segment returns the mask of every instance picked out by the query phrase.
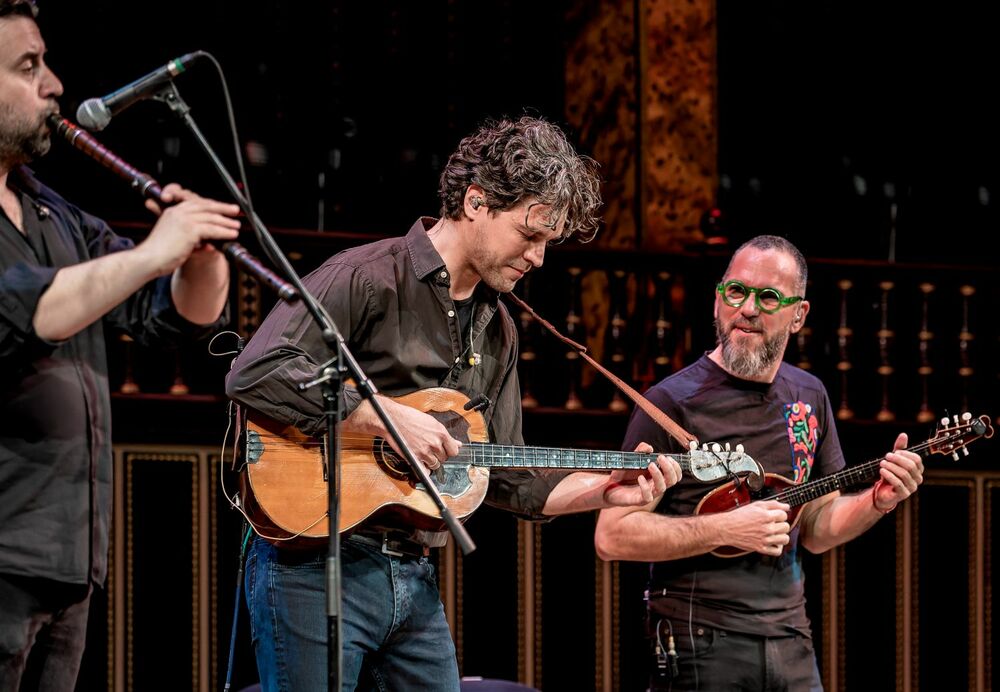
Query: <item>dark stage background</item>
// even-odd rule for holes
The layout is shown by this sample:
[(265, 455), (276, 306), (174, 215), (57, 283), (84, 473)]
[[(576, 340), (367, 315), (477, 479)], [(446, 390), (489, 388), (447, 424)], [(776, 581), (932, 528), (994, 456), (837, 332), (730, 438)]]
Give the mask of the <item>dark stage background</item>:
[[(72, 119), (80, 101), (109, 92), (184, 53), (201, 49), (217, 56), (228, 79), (257, 212), (309, 268), (344, 245), (404, 232), (417, 215), (437, 213), (436, 176), (458, 140), (488, 116), (538, 114), (564, 125), (585, 153), (593, 153), (574, 122), (596, 127), (586, 112), (568, 117), (567, 70), (573, 68), (569, 47), (596, 17), (627, 10), (637, 17), (665, 3), (505, 0), (414, 2), (237, 2), (216, 0), (167, 6), (99, 0), (89, 3), (42, 3), (40, 22), (50, 50), (47, 60), (66, 85), (62, 111)], [(788, 236), (819, 264), (813, 324), (827, 339), (813, 348), (818, 373), (836, 383), (837, 268), (861, 272), (870, 286), (900, 270), (907, 286), (938, 279), (954, 288), (967, 270), (981, 288), (970, 303), (979, 338), (972, 343), (977, 372), (969, 399), (976, 409), (995, 414), (997, 257), (990, 244), (998, 222), (998, 107), (991, 91), (998, 65), (995, 10), (978, 5), (952, 9), (899, 2), (724, 2), (717, 3), (718, 189), (712, 201), (722, 212), (716, 231), (735, 243), (763, 231)], [(548, 556), (536, 579), (545, 585), (543, 667), (526, 663), (519, 647), (517, 580), (525, 550), (512, 519), (486, 509), (469, 522), (481, 549), (464, 561), (464, 673), (514, 679), (535, 669), (535, 684), (548, 690), (591, 687), (602, 665), (592, 659), (599, 618), (591, 604), (600, 582), (590, 550), (592, 518), (562, 519), (537, 530)], [(185, 628), (168, 617), (189, 607), (189, 561), (171, 538), (198, 530), (187, 523), (188, 478), (130, 475), (135, 506), (150, 506), (176, 483), (182, 520), (138, 513), (128, 530), (147, 546), (136, 600), (135, 688), (185, 688), (190, 677)], [(840, 633), (851, 656), (838, 689), (894, 688), (895, 555), (902, 538), (885, 522), (853, 547), (843, 589), (857, 608)], [(187, 353), (180, 356), (192, 395), (167, 401), (154, 395), (115, 399), (117, 443), (216, 445), (224, 433), (223, 360)], [(117, 116), (99, 139), (137, 168), (216, 197), (224, 192), (193, 140), (163, 104), (147, 102)], [(537, 444), (615, 447), (625, 427), (625, 414), (606, 411), (607, 389), (598, 384), (581, 389), (584, 411), (563, 411), (571, 370), (556, 348), (541, 345), (541, 366), (524, 375), (544, 405), (526, 416), (526, 439)], [(58, 141), (36, 168), (41, 178), (72, 200), (130, 233), (150, 221), (137, 197), (116, 178)], [(561, 311), (574, 266), (673, 271), (707, 295), (721, 267), (719, 255), (582, 254), (558, 248), (530, 287), (534, 301)], [(224, 674), (239, 535), (238, 521), (220, 506), (215, 531), (213, 690)], [(893, 424), (875, 421), (880, 393), (875, 376), (854, 383), (850, 395), (863, 420), (844, 423), (840, 436), (856, 461), (883, 453), (897, 429), (926, 434), (909, 413)], [(619, 593), (621, 637), (614, 644), (622, 672), (612, 679), (622, 689), (641, 689), (645, 650), (640, 631), (642, 568), (622, 564)], [(227, 164), (234, 162), (219, 83), (210, 63), (200, 63), (175, 80), (197, 121)], [(929, 618), (922, 646), (943, 645), (952, 671), (965, 665), (965, 622), (960, 617), (967, 595), (922, 561), (942, 619)], [(678, 368), (712, 346), (707, 300), (692, 293), (676, 305), (670, 365)], [(98, 598), (80, 689), (103, 689), (113, 676), (105, 602)], [(961, 570), (969, 517), (950, 514), (944, 523), (925, 516), (925, 560), (936, 551)], [(164, 392), (173, 378), (172, 354), (138, 353), (136, 367), (144, 392)], [(233, 689), (255, 681), (245, 627), (238, 640)], [(818, 559), (809, 559), (811, 614), (819, 622), (827, 578)], [(851, 298), (852, 315), (875, 331), (878, 291)], [(939, 355), (941, 392), (957, 393), (958, 355)], [(639, 125), (642, 72), (636, 70), (627, 115)], [(897, 378), (901, 401), (919, 398), (916, 375)], [(957, 312), (938, 330), (951, 349), (959, 329)], [(974, 449), (979, 459), (996, 459), (995, 442)], [(900, 299), (900, 314), (918, 313), (917, 302)], [(878, 354), (855, 355), (874, 372)], [(170, 546), (169, 563), (148, 546)], [(158, 636), (181, 642), (173, 647), (150, 643)], [(643, 66), (645, 49), (635, 46), (635, 65)], [(644, 141), (635, 139), (633, 155), (641, 159)], [(642, 215), (635, 233), (641, 251)], [(965, 512), (964, 495), (951, 499)]]

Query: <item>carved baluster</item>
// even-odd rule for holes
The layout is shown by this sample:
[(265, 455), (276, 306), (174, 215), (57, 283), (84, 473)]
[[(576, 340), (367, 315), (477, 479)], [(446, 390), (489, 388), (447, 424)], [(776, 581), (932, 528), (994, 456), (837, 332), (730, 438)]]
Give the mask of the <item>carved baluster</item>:
[(135, 394), (140, 392), (140, 388), (138, 384), (134, 379), (134, 340), (128, 335), (123, 333), (119, 335), (119, 340), (123, 343), (124, 359), (124, 379), (119, 389), (122, 394)]
[[(536, 408), (539, 402), (532, 392), (533, 379), (537, 357), (535, 345), (536, 324), (528, 311), (522, 310), (519, 315), (520, 327), (520, 351), (519, 356), (521, 363), (519, 371), (522, 393), (521, 408)], [(525, 302), (530, 305), (530, 282), (533, 276), (529, 274), (523, 281)]]
[(971, 379), (974, 373), (971, 357), (971, 347), (974, 336), (970, 329), (970, 299), (975, 293), (975, 287), (971, 285), (961, 285), (960, 290), (962, 297), (962, 324), (959, 336), (959, 350), (960, 366), (958, 371), (961, 385), (961, 410), (966, 412), (969, 408), (969, 396)]
[(917, 414), (917, 422), (926, 423), (935, 420), (935, 413), (930, 409), (929, 398), (930, 378), (933, 372), (930, 357), (930, 349), (934, 334), (930, 331), (929, 314), (929, 296), (936, 289), (932, 283), (922, 283), (919, 287), (922, 297), (922, 311), (921, 326), (918, 337), (920, 363), (917, 371), (921, 381), (922, 396), (920, 408)]
[(174, 380), (169, 389), (170, 395), (185, 395), (189, 393), (189, 388), (184, 380), (181, 355), (179, 349), (173, 349), (174, 359)]
[(841, 293), (840, 308), (840, 322), (837, 330), (839, 359), (836, 367), (840, 373), (841, 389), (840, 404), (836, 415), (839, 420), (853, 419), (854, 413), (849, 404), (848, 393), (848, 374), (852, 367), (849, 357), (849, 348), (854, 331), (848, 325), (848, 293), (853, 284), (850, 280), (845, 279), (837, 282)]
[[(622, 370), (626, 359), (624, 344), (626, 322), (623, 316), (627, 309), (625, 291), (625, 279), (626, 275), (624, 270), (614, 270), (611, 274), (611, 284), (609, 293), (612, 303), (611, 307), (609, 352), (610, 356), (610, 370), (620, 378), (626, 379), (626, 373)], [(625, 411), (628, 407), (618, 387), (613, 387), (613, 394), (608, 406), (609, 410), (618, 412)]]
[(890, 382), (894, 369), (891, 363), (890, 352), (894, 340), (895, 334), (893, 330), (889, 329), (889, 301), (890, 293), (894, 287), (894, 282), (886, 281), (879, 284), (881, 290), (880, 309), (880, 328), (877, 333), (879, 348), (880, 363), (877, 370), (881, 380), (882, 398), (881, 408), (875, 418), (882, 422), (895, 420), (896, 415), (891, 411), (889, 399)]
[(655, 354), (653, 362), (654, 368), (655, 382), (658, 382), (671, 373), (672, 347), (673, 329), (671, 303), (671, 273), (663, 271), (657, 274), (655, 283), (656, 291), (657, 317), (655, 323)]
[[(582, 321), (579, 311), (581, 268), (572, 266), (568, 271), (570, 277), (569, 306), (566, 321), (566, 336), (581, 344), (584, 340), (582, 332)], [(568, 350), (565, 355), (569, 365), (568, 370), (569, 390), (564, 407), (568, 410), (579, 410), (583, 406), (578, 394), (580, 371), (580, 361), (579, 354), (574, 350)]]

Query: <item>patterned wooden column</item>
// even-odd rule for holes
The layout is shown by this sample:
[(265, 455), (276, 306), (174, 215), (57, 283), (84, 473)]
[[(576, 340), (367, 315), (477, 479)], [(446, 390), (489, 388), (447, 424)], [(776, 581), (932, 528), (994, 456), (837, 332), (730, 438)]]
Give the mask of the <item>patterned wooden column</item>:
[(600, 163), (605, 205), (602, 210), (604, 226), (594, 242), (605, 248), (636, 249), (638, 235), (638, 162), (641, 150), (639, 141), (637, 76), (639, 67), (636, 15), (637, 0), (613, 0), (609, 2), (582, 0), (573, 4), (567, 15), (566, 92), (566, 117), (573, 137), (582, 151), (592, 156)]
[(708, 0), (641, 0), (640, 5), (641, 104), (642, 200), (643, 216), (641, 247), (651, 250), (675, 251), (701, 241), (700, 218), (715, 202), (718, 178), (717, 163), (718, 138), (717, 123), (716, 16), (715, 3)]
[(714, 203), (717, 184), (716, 32), (715, 3), (708, 0), (615, 0), (609, 4), (588, 0), (574, 3), (567, 17), (569, 41), (566, 66), (566, 118), (579, 145), (601, 163), (605, 202), (605, 226), (596, 242), (607, 248), (674, 250), (701, 239), (700, 216)]

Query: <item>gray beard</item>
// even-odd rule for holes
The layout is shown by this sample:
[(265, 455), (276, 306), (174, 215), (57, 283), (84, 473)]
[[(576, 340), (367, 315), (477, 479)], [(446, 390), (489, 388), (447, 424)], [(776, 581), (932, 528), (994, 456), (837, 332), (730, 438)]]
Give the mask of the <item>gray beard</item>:
[(50, 135), (46, 132), (40, 123), (29, 123), (15, 120), (11, 115), (9, 108), (0, 103), (0, 165), (7, 169), (30, 162), (45, 155), (51, 147)]
[(774, 364), (782, 358), (790, 334), (788, 330), (766, 339), (760, 348), (739, 348), (730, 338), (731, 331), (723, 328), (719, 320), (715, 320), (715, 326), (718, 340), (722, 348), (722, 358), (726, 369), (732, 374), (741, 378), (751, 380), (759, 377), (772, 368)]

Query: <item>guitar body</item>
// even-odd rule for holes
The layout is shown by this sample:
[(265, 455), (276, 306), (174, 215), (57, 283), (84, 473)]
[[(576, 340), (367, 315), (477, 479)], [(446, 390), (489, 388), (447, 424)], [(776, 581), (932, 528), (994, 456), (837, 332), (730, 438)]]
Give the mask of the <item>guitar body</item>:
[[(766, 473), (764, 479), (764, 487), (759, 491), (751, 491), (745, 480), (727, 482), (706, 494), (695, 508), (696, 515), (726, 512), (746, 505), (757, 500), (765, 500), (780, 492), (796, 486), (794, 482), (778, 474)], [(753, 552), (730, 546), (722, 546), (710, 553), (719, 557), (738, 557)], [(791, 506), (788, 515), (788, 522), (793, 528), (797, 523), (804, 505)]]
[[(246, 423), (247, 447), (241, 482), (247, 518), (261, 536), (278, 541), (316, 542), (328, 536), (328, 485), (325, 464), (324, 443), (264, 417), (251, 414)], [(397, 515), (409, 526), (429, 530), (443, 530), (444, 524), (437, 506), (429, 494), (412, 479), (407, 462), (397, 455), (386, 440), (357, 432), (345, 423), (338, 428), (340, 447), (340, 532), (348, 531), (370, 517)], [(453, 389), (430, 388), (393, 399), (431, 415), (441, 422), (455, 439), (465, 442), (488, 442), (485, 420), (477, 410), (464, 410), (469, 398)], [(472, 513), (484, 500), (489, 480), (489, 469), (465, 464), (446, 463), (431, 475), (453, 515), (460, 520)]]

